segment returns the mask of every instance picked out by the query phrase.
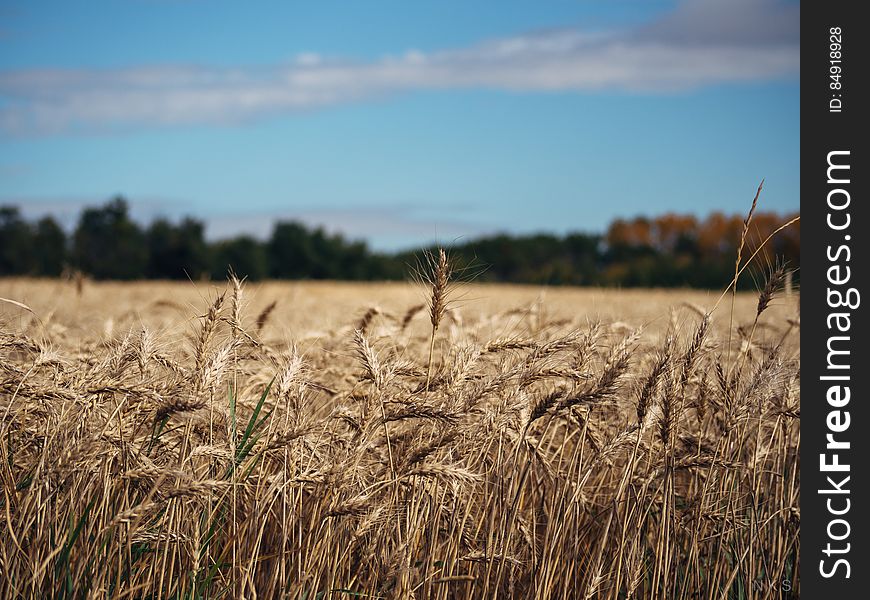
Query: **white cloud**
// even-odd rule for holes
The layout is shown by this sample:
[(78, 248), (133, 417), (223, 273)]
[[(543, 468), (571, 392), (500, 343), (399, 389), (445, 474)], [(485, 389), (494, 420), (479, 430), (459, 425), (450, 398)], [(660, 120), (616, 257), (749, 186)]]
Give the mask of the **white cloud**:
[[(131, 217), (145, 228), (158, 217), (176, 221), (188, 215), (204, 221), (206, 238), (214, 241), (247, 234), (261, 240), (267, 239), (278, 221), (298, 221), (309, 227), (322, 227), (330, 233), (340, 233), (350, 240), (367, 239), (377, 249), (392, 250), (407, 247), (423, 245), (437, 240), (442, 242), (479, 237), (493, 232), (493, 228), (455, 214), (462, 211), (460, 206), (449, 206), (450, 216), (409, 204), (380, 204), (363, 207), (294, 207), (248, 210), (242, 213), (213, 211), (205, 215), (192, 204), (180, 199), (153, 197), (139, 197), (128, 200)], [(26, 220), (34, 221), (49, 214), (69, 233), (73, 232), (85, 208), (102, 207), (108, 199), (97, 200), (74, 197), (28, 197), (0, 196), (0, 206), (17, 206)]]
[(433, 215), (409, 205), (380, 205), (361, 208), (339, 208), (335, 207), (315, 208), (301, 208), (286, 210), (268, 210), (256, 213), (211, 215), (206, 219), (206, 236), (211, 239), (224, 239), (245, 233), (261, 239), (267, 239), (277, 221), (299, 221), (311, 227), (322, 227), (329, 232), (340, 233), (350, 240), (366, 239), (380, 249), (393, 249), (405, 246), (419, 245), (436, 240), (446, 241), (476, 237), (492, 232), (492, 228), (459, 218)]
[(0, 72), (0, 130), (19, 135), (73, 131), (114, 130), (140, 127), (197, 124), (225, 124), (348, 103), (414, 90), (486, 88), (527, 92), (566, 91), (588, 92), (611, 91), (666, 93), (716, 84), (758, 81), (795, 76), (799, 67), (799, 6), (779, 0), (688, 0), (658, 20), (638, 28), (605, 32), (590, 32), (577, 28), (546, 31), (487, 41), (465, 48), (426, 53), (414, 50), (372, 62), (333, 61), (314, 53), (301, 54), (287, 64), (242, 69), (175, 65), (124, 68), (112, 70), (29, 70)]

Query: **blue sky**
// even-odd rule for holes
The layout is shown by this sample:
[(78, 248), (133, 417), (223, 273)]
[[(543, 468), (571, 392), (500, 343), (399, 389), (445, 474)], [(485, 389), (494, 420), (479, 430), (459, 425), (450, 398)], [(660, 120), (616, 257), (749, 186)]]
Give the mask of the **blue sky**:
[(206, 221), (210, 238), (248, 232), (265, 237), (275, 219), (298, 219), (370, 241), (375, 248), (392, 249), (426, 242), (462, 240), (497, 231), (598, 231), (614, 218), (666, 212), (745, 212), (760, 178), (767, 178), (761, 208), (783, 212), (799, 209), (799, 3), (780, 0), (477, 2), (217, 2), (206, 0), (115, 0), (82, 2), (0, 2), (0, 203), (18, 204), (30, 217), (50, 212), (71, 224), (80, 207), (125, 194), (139, 220), (190, 214)]

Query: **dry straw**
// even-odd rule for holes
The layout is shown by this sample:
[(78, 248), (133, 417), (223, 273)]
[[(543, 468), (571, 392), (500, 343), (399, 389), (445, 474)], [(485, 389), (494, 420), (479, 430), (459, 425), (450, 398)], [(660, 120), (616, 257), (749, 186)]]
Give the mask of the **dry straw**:
[[(0, 597), (207, 598), (432, 598), (441, 600), (490, 598), (776, 598), (779, 592), (756, 582), (786, 580), (799, 595), (799, 322), (779, 295), (786, 268), (776, 262), (755, 300), (732, 294), (734, 309), (727, 319), (694, 304), (669, 329), (666, 318), (634, 330), (637, 313), (590, 324), (581, 305), (568, 304), (483, 313), (468, 309), (445, 336), (454, 270), (447, 252), (438, 250), (424, 259), (427, 303), (392, 313), (395, 303), (379, 298), (384, 310), (362, 302), (358, 314), (334, 310), (342, 321), (317, 337), (270, 327), (268, 345), (246, 334), (246, 322), (259, 337), (277, 314), (284, 324), (300, 307), (270, 302), (251, 321), (245, 316), (245, 283), (235, 277), (205, 305), (190, 343), (183, 344), (184, 320), (146, 299), (139, 324), (124, 323), (108, 302), (103, 308), (121, 335), (103, 340), (83, 314), (60, 310), (48, 323), (4, 317), (0, 341)], [(668, 308), (650, 291), (642, 310), (667, 315)], [(734, 280), (754, 257), (742, 245)], [(3, 299), (4, 311), (28, 311), (20, 301)], [(428, 311), (427, 332), (411, 325)], [(745, 342), (727, 353), (733, 334)]]

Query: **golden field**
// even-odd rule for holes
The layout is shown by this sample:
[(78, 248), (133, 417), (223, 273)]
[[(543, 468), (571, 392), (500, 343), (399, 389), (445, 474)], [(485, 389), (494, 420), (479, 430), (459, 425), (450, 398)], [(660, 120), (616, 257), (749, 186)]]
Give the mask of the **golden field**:
[(440, 283), (436, 274), (429, 285), (322, 282), (127, 283), (0, 279), (0, 312), (0, 596), (12, 598), (665, 598), (779, 598), (799, 595), (799, 297), (782, 294), (777, 281), (761, 282), (761, 295), (691, 291), (587, 289)]

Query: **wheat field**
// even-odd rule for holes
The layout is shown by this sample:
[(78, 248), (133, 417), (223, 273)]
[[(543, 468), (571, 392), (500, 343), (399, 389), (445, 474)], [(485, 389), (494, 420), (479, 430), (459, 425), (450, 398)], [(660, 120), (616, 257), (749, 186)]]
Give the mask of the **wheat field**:
[(423, 284), (88, 282), (0, 279), (0, 486), (0, 596), (7, 598), (457, 598), (778, 598), (799, 596), (799, 299), (783, 293), (776, 272), (762, 282), (760, 294), (641, 290), (604, 290), (463, 284), (454, 287), (444, 257), (435, 256)]

